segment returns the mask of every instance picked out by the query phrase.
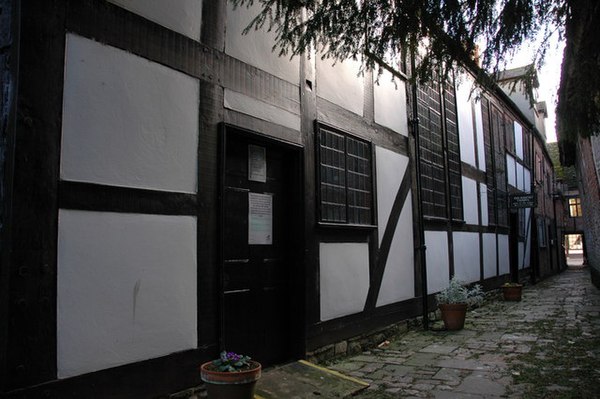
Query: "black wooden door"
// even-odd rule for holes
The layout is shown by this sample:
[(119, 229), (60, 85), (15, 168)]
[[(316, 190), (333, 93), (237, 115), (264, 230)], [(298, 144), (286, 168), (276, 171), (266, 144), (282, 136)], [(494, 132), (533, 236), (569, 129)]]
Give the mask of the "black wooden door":
[[(274, 145), (254, 142), (250, 139), (229, 134), (226, 142), (223, 196), (223, 208), (222, 321), (222, 345), (224, 349), (248, 355), (266, 365), (278, 363), (289, 359), (291, 355), (292, 335), (290, 319), (294, 312), (290, 277), (294, 274), (293, 243), (294, 238), (293, 215), (295, 211), (292, 185), (294, 181), (294, 170), (293, 159), (287, 151)], [(256, 199), (263, 202), (261, 211), (266, 220), (257, 227), (251, 220), (256, 215)], [(249, 167), (249, 152), (258, 153), (258, 168)], [(260, 165), (266, 163), (266, 179), (254, 176), (250, 179), (249, 173), (260, 172)]]

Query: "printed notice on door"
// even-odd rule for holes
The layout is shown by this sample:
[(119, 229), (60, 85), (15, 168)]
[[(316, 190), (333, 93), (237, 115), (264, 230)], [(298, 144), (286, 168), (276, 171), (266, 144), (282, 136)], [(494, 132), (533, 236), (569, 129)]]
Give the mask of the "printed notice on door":
[(249, 207), (248, 240), (248, 244), (253, 245), (272, 245), (272, 231), (273, 197), (271, 194), (267, 194), (249, 193), (248, 201)]
[(267, 173), (266, 154), (266, 148), (264, 147), (253, 145), (248, 145), (248, 180), (253, 181), (262, 182), (266, 182)]

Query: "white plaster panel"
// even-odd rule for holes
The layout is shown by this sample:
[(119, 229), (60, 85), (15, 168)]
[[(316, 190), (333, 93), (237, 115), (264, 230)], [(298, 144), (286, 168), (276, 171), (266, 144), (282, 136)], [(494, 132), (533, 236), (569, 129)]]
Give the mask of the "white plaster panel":
[(523, 269), (524, 265), (524, 261), (525, 243), (523, 242), (519, 242), (518, 245), (518, 265), (519, 269)]
[(518, 158), (523, 159), (524, 155), (523, 148), (523, 141), (522, 126), (516, 121), (514, 121), (514, 131), (515, 151)]
[(201, 25), (202, 17), (202, 0), (172, 0), (168, 1), (160, 0), (107, 0), (174, 31), (198, 41), (200, 40)]
[(488, 200), (487, 185), (480, 183), (479, 185), (481, 204), (481, 221), (480, 221), (482, 226), (486, 226), (490, 223), (489, 222)]
[(477, 146), (479, 169), (484, 171), (486, 170), (485, 153), (485, 149), (483, 129), (483, 120), (480, 100), (476, 100), (475, 105), (475, 127), (477, 135)]
[(252, 20), (259, 14), (260, 6), (257, 2), (249, 8), (245, 6), (234, 8), (231, 1), (227, 1), (226, 37), (225, 46), (225, 52), (233, 57), (289, 82), (298, 85), (299, 81), (299, 57), (279, 56), (277, 50), (273, 51), (273, 46), (277, 37), (275, 31), (268, 32), (266, 28), (258, 30), (251, 29), (246, 35), (242, 33)]
[(408, 136), (408, 127), (406, 107), (407, 107), (405, 82), (397, 78), (392, 81), (392, 74), (385, 70), (374, 85), (374, 114), (375, 122), (381, 125), (389, 128), (405, 136)]
[(516, 167), (516, 187), (521, 190), (524, 191), (525, 188), (524, 183), (524, 166), (517, 162)]
[(449, 283), (449, 263), (448, 240), (448, 236), (446, 232), (432, 231), (425, 231), (425, 243), (427, 247), (426, 254), (427, 282), (428, 290), (428, 294), (436, 293), (447, 287)]
[(248, 115), (284, 126), (300, 131), (300, 116), (273, 105), (261, 101), (237, 92), (225, 88), (224, 93), (224, 107)]
[(483, 233), (483, 244), (484, 272), (484, 279), (495, 277), (497, 274), (497, 266), (496, 264), (497, 260), (496, 255), (496, 235), (492, 233)]
[(525, 168), (524, 169), (523, 175), (524, 177), (524, 184), (523, 182), (524, 187), (524, 191), (529, 193), (530, 191), (531, 193), (531, 175), (529, 170)]
[(526, 232), (525, 251), (523, 263), (523, 267), (525, 268), (530, 266), (530, 261), (531, 237), (532, 227), (530, 217), (531, 209), (525, 209)]
[(498, 243), (499, 275), (508, 274), (510, 270), (509, 267), (509, 244), (508, 235), (498, 235)]
[(466, 79), (466, 80), (458, 84), (456, 88), (456, 100), (460, 148), (460, 152), (461, 160), (475, 167), (476, 166), (475, 153), (474, 136), (473, 115), (471, 98), (472, 82), (470, 79)]
[(480, 279), (480, 267), (479, 244), (479, 233), (461, 232), (453, 232), (454, 267), (455, 275), (459, 280), (469, 283), (481, 280)]
[(369, 249), (367, 243), (320, 243), (320, 308), (322, 321), (360, 312), (364, 309), (369, 287)]
[(379, 245), (381, 243), (396, 196), (407, 168), (409, 158), (405, 156), (380, 147), (376, 147), (377, 193), (378, 226), (379, 240)]
[(110, 185), (191, 193), (197, 192), (197, 155), (199, 128), (199, 80), (118, 49), (71, 34), (67, 34), (61, 157), (61, 179)]
[(470, 179), (463, 176), (462, 179), (462, 186), (464, 218), (467, 224), (478, 224), (479, 222), (477, 202), (477, 185), (475, 180)]
[(516, 177), (516, 165), (515, 158), (510, 155), (506, 154), (506, 168), (507, 166), (506, 175), (507, 173), (508, 184), (514, 187), (516, 187), (517, 182)]
[(197, 347), (197, 299), (196, 218), (188, 216), (149, 215), (60, 210), (58, 228), (57, 358), (58, 376), (64, 378), (165, 355)]
[(409, 192), (400, 216), (394, 235), (384, 273), (382, 283), (377, 302), (377, 306), (381, 306), (403, 300), (415, 297), (414, 286), (414, 255), (411, 193)]
[(359, 76), (360, 62), (349, 59), (342, 62), (335, 62), (331, 59), (321, 59), (321, 55), (317, 54), (316, 67), (317, 71), (316, 78), (316, 88), (318, 96), (350, 111), (361, 116), (363, 115), (364, 97), (364, 92), (363, 75)]

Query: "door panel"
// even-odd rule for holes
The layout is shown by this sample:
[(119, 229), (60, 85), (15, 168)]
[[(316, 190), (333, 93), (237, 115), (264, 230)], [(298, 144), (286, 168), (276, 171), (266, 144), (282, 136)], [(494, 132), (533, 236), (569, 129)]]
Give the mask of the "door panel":
[[(250, 139), (231, 134), (227, 138), (225, 158), (225, 173), (223, 193), (223, 299), (223, 327), (222, 336), (224, 349), (248, 355), (266, 365), (282, 362), (290, 358), (291, 339), (290, 316), (293, 312), (291, 306), (290, 276), (294, 262), (291, 258), (293, 241), (292, 205), (291, 186), (293, 182), (293, 158), (283, 149), (271, 144), (258, 143)], [(272, 196), (272, 245), (248, 245), (249, 214), (248, 197), (250, 193), (268, 194)], [(248, 176), (248, 144), (259, 145), (266, 148), (267, 177), (265, 182), (249, 181)]]

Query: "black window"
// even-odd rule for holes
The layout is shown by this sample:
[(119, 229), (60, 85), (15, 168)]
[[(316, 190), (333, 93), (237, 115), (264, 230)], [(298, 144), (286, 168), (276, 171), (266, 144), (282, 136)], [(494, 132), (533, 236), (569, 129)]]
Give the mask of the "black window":
[(482, 110), (484, 117), (484, 125), (483, 123), (486, 162), (486, 181), (488, 192), (488, 207), (489, 223), (492, 225), (508, 226), (508, 191), (506, 171), (505, 140), (505, 128), (504, 117), (500, 110), (488, 100), (484, 99), (482, 103)]
[(544, 219), (538, 219), (537, 221), (538, 233), (538, 245), (543, 248), (547, 246), (546, 224), (546, 223)]
[(417, 92), (417, 106), (419, 125), (419, 141), (421, 157), (420, 161), (422, 202), (424, 215), (429, 217), (459, 220), (463, 219), (462, 194), (461, 165), (459, 146), (455, 93), (453, 85), (448, 83), (441, 84), (435, 81), (419, 86)]
[(318, 126), (318, 165), (319, 213), (321, 222), (360, 225), (373, 225), (372, 187), (372, 156), (370, 143), (364, 141), (327, 127)]
[(491, 107), (490, 102), (487, 98), (483, 98), (481, 103), (483, 119), (484, 146), (485, 148), (486, 176), (488, 211), (488, 219), (490, 225), (496, 225), (497, 221), (496, 216), (496, 204), (495, 185), (494, 162), (493, 137), (492, 134), (492, 124), (490, 116), (490, 111)]

